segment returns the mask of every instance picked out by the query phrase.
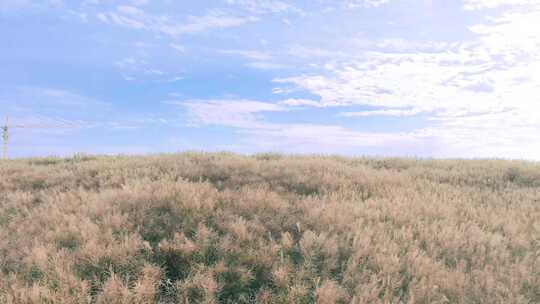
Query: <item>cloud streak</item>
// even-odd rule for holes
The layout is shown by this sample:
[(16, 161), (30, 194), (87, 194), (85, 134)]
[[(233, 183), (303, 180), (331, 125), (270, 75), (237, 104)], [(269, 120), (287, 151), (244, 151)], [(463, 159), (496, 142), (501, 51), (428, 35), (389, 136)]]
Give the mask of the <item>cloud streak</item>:
[(218, 11), (211, 11), (204, 15), (198, 16), (188, 16), (184, 22), (177, 22), (164, 15), (160, 15), (156, 16), (145, 13), (142, 9), (132, 6), (118, 6), (114, 11), (98, 13), (97, 18), (103, 22), (109, 24), (137, 30), (147, 30), (174, 36), (203, 33), (215, 29), (221, 29), (240, 26), (249, 23), (260, 20), (254, 16), (237, 16)]
[(359, 153), (362, 149), (389, 145), (408, 147), (422, 144), (425, 135), (412, 133), (365, 132), (349, 129), (339, 125), (307, 123), (277, 123), (268, 121), (264, 114), (279, 112), (292, 111), (293, 109), (287, 106), (291, 100), (274, 103), (248, 100), (196, 100), (180, 102), (168, 102), (187, 109), (192, 125), (197, 127), (212, 126), (221, 126), (235, 129), (237, 133), (242, 136), (241, 140), (242, 144), (246, 149), (296, 152), (301, 153), (309, 152), (336, 153), (346, 150), (352, 153)]

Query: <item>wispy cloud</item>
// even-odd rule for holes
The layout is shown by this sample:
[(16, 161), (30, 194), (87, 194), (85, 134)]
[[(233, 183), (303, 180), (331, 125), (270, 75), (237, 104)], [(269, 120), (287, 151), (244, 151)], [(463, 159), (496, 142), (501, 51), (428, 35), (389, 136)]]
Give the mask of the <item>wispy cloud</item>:
[(258, 120), (257, 113), (270, 112), (278, 112), (287, 111), (287, 108), (278, 104), (249, 100), (188, 100), (186, 101), (170, 101), (166, 103), (184, 107), (188, 109), (192, 119), (192, 123), (196, 124), (213, 125), (221, 125), (240, 128), (252, 128), (261, 125)]
[(302, 13), (302, 10), (294, 6), (291, 1), (271, 0), (225, 0), (229, 5), (233, 5), (247, 10), (254, 13), (274, 13), (289, 12)]
[(40, 9), (53, 8), (62, 6), (63, 1), (59, 0), (45, 0), (41, 1), (23, 0), (2, 0), (0, 3), (0, 12), (19, 11), (27, 10), (32, 9)]
[(393, 109), (389, 110), (375, 110), (371, 111), (351, 112), (343, 112), (339, 115), (346, 117), (359, 117), (380, 116), (387, 116), (400, 117), (413, 116), (417, 115), (422, 112), (415, 110), (406, 110)]
[(180, 53), (184, 53), (186, 52), (186, 48), (185, 46), (173, 43), (171, 43), (170, 46), (172, 48), (178, 52)]
[(495, 8), (503, 6), (529, 6), (529, 5), (533, 6), (538, 4), (538, 1), (534, 0), (464, 0), (464, 8), (467, 10), (488, 9)]
[(252, 68), (263, 70), (271, 70), (282, 69), (287, 68), (287, 65), (273, 61), (274, 57), (270, 53), (261, 51), (253, 50), (219, 50), (218, 52), (222, 54), (239, 56), (249, 60), (245, 65)]
[(265, 52), (260, 51), (256, 50), (220, 50), (217, 52), (224, 54), (231, 55), (235, 55), (243, 57), (249, 59), (261, 61), (267, 61), (273, 59), (273, 56)]
[(128, 28), (137, 29), (149, 29), (151, 25), (147, 23), (150, 21), (148, 16), (144, 12), (144, 11), (136, 7), (130, 6), (119, 6), (116, 11), (112, 12), (104, 13), (99, 13), (97, 16), (100, 21)]
[[(184, 79), (184, 76), (179, 76), (177, 72), (173, 73), (159, 69), (161, 68), (152, 66), (144, 57), (140, 55), (136, 57), (128, 57), (117, 60), (114, 64), (122, 74), (123, 79), (127, 81), (142, 81), (158, 83), (169, 83), (178, 81)], [(170, 45), (178, 52), (182, 51), (181, 46), (175, 45)]]
[(290, 123), (276, 123), (270, 122), (265, 118), (264, 114), (275, 112), (291, 111), (287, 101), (274, 103), (249, 100), (195, 100), (182, 102), (168, 102), (187, 109), (192, 121), (193, 126), (202, 127), (209, 125), (215, 125), (234, 128), (241, 137), (242, 144), (250, 147), (248, 149), (289, 151), (290, 152), (315, 152), (334, 153), (346, 150), (350, 152), (356, 149), (386, 145), (401, 145), (405, 146), (417, 144), (424, 138), (424, 134), (404, 133), (364, 132), (348, 129), (343, 126), (328, 124)]
[(280, 104), (296, 107), (325, 107), (318, 101), (307, 99), (294, 98), (291, 98), (280, 101)]
[(263, 61), (255, 61), (253, 62), (247, 63), (246, 66), (251, 67), (256, 69), (265, 70), (270, 70), (283, 69), (287, 68), (287, 66), (283, 64), (271, 62)]
[(63, 109), (70, 108), (76, 110), (81, 110), (91, 108), (102, 110), (111, 106), (109, 103), (105, 102), (89, 97), (70, 91), (64, 89), (41, 87), (22, 86), (17, 88), (10, 94), (3, 97), (4, 107), (16, 106), (20, 107), (45, 109), (50, 108), (59, 108)]
[(159, 31), (170, 35), (193, 34), (204, 32), (213, 29), (235, 27), (243, 25), (247, 23), (258, 21), (259, 19), (253, 16), (236, 16), (218, 12), (212, 12), (203, 16), (193, 16), (189, 17), (186, 23), (180, 24), (161, 23), (158, 27)]
[(142, 30), (149, 30), (173, 36), (202, 33), (214, 29), (218, 29), (241, 26), (247, 23), (258, 21), (259, 19), (253, 16), (240, 16), (232, 15), (219, 11), (211, 11), (205, 15), (197, 16), (189, 16), (184, 22), (179, 22), (171, 19), (165, 15), (152, 15), (145, 13), (142, 9), (132, 6), (118, 6), (114, 11), (98, 13), (97, 16), (100, 21), (106, 23), (133, 29)]
[(345, 1), (345, 3), (348, 8), (369, 8), (378, 7), (389, 2), (391, 0), (349, 0)]

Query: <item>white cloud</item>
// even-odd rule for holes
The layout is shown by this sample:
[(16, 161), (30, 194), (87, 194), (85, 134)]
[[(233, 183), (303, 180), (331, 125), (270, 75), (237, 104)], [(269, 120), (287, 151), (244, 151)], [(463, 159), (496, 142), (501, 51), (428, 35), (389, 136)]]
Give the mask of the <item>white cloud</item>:
[(224, 28), (240, 26), (247, 23), (258, 21), (258, 18), (253, 16), (236, 16), (217, 11), (212, 11), (205, 15), (199, 16), (189, 16), (186, 21), (180, 23), (172, 20), (168, 17), (163, 15), (149, 15), (139, 8), (134, 6), (127, 6), (118, 6), (114, 11), (98, 13), (96, 16), (102, 22), (128, 28), (140, 30), (149, 30), (173, 36), (188, 34), (194, 34), (206, 32), (210, 30)]
[(148, 18), (147, 17), (143, 10), (136, 7), (130, 6), (119, 6), (115, 12), (104, 13), (98, 14), (98, 18), (103, 22), (107, 22), (121, 26), (136, 29), (148, 29), (150, 25), (146, 24)]
[(41, 9), (61, 7), (63, 4), (63, 0), (44, 0), (40, 1), (24, 0), (2, 0), (0, 3), (0, 12), (17, 11), (21, 11), (31, 9)]
[(355, 55), (344, 51), (336, 50), (325, 49), (320, 47), (309, 47), (302, 45), (298, 44), (294, 44), (288, 48), (286, 54), (292, 56), (297, 57), (302, 59), (311, 60), (320, 58), (327, 59), (331, 58), (334, 59), (338, 59), (356, 57)]
[(283, 64), (272, 62), (274, 58), (270, 53), (254, 50), (219, 50), (218, 52), (223, 54), (240, 56), (253, 61), (246, 64), (246, 66), (257, 69), (264, 70), (271, 70), (287, 68), (287, 66)]
[(168, 103), (182, 106), (187, 108), (192, 116), (195, 124), (220, 125), (241, 128), (251, 128), (260, 125), (258, 121), (257, 113), (266, 112), (278, 112), (287, 111), (287, 108), (281, 105), (250, 100), (189, 100), (182, 102), (168, 102)]
[(371, 8), (378, 7), (389, 2), (389, 0), (349, 0), (345, 1), (345, 3), (348, 8)]
[(185, 79), (184, 77), (180, 76), (176, 76), (174, 77), (173, 77), (165, 81), (165, 82), (172, 83), (180, 81)]
[[(540, 65), (536, 63), (503, 68), (496, 64), (483, 63), (475, 64), (478, 55), (466, 51), (451, 56), (439, 54), (435, 56), (420, 54), (395, 57), (396, 61), (391, 60), (382, 54), (374, 54), (369, 63), (348, 62), (347, 66), (331, 69), (328, 75), (307, 75), (284, 79), (278, 81), (295, 84), (311, 93), (320, 97), (319, 106), (329, 106), (359, 104), (388, 108), (384, 110), (343, 114), (350, 117), (359, 117), (377, 115), (389, 115), (398, 117), (415, 115), (422, 112), (429, 113), (432, 117), (432, 125), (418, 131), (416, 135), (425, 134), (437, 139), (445, 147), (442, 151), (454, 151), (445, 156), (471, 156), (486, 157), (501, 156), (540, 159), (540, 149), (531, 148), (536, 142), (540, 142), (540, 104), (538, 98), (540, 94)], [(451, 66), (447, 62), (455, 62)]]
[[(123, 75), (123, 79), (127, 81), (151, 81), (157, 83), (172, 83), (184, 79), (184, 77), (177, 75), (176, 72), (170, 72), (164, 69), (159, 68), (152, 65), (146, 60), (146, 56), (139, 56), (137, 57), (127, 57), (116, 61), (114, 64), (120, 71)], [(178, 52), (184, 52), (182, 46), (174, 44), (169, 45)]]
[(263, 61), (271, 60), (273, 58), (270, 54), (263, 52), (255, 50), (220, 50), (219, 52), (223, 54), (234, 55), (242, 56), (243, 57), (254, 60)]
[(116, 11), (105, 13), (98, 13), (97, 16), (98, 19), (103, 22), (113, 24), (124, 27), (135, 29), (148, 29), (150, 25), (146, 23), (148, 22), (147, 17), (143, 11), (138, 8), (130, 6), (118, 6)]
[[(482, 67), (465, 65), (476, 59), (476, 55), (469, 52), (464, 51), (457, 54), (390, 54), (375, 52), (366, 53), (364, 60), (347, 60), (337, 65), (331, 65), (327, 66), (325, 73), (316, 75), (303, 75), (274, 80), (279, 83), (290, 83), (321, 97), (320, 101), (324, 106), (359, 104), (384, 107), (410, 107), (423, 111), (431, 111), (439, 109), (469, 109), (470, 105), (466, 99), (471, 99), (475, 93), (462, 88), (476, 82), (478, 77), (473, 74), (479, 71)], [(464, 65), (443, 65), (444, 61), (461, 61)], [(484, 103), (475, 105), (482, 108), (489, 106)]]
[(148, 64), (144, 59), (131, 57), (127, 57), (116, 61), (114, 65), (119, 68), (131, 71), (139, 70), (145, 68)]
[(392, 109), (390, 110), (375, 110), (371, 111), (351, 112), (344, 112), (340, 114), (341, 116), (348, 117), (359, 117), (380, 116), (388, 116), (401, 117), (412, 116), (420, 114), (421, 112), (417, 110), (406, 110)]
[(537, 5), (539, 1), (535, 0), (463, 0), (465, 10), (489, 9), (504, 6), (518, 6)]
[(299, 12), (299, 10), (291, 4), (284, 1), (278, 0), (225, 0), (230, 5), (234, 5), (255, 13), (276, 13), (290, 11)]
[(285, 88), (277, 87), (272, 89), (272, 94), (289, 94), (295, 91), (294, 90), (294, 89), (289, 88)]
[[(259, 14), (270, 13), (292, 13), (301, 16), (309, 15), (313, 11), (306, 8), (306, 5), (303, 6), (299, 5), (303, 2), (295, 1), (271, 0), (226, 0), (227, 4), (236, 6), (253, 13)], [(368, 8), (376, 8), (388, 3), (391, 0), (341, 0), (337, 1), (333, 0), (331, 1), (319, 0), (317, 1), (310, 1), (310, 4), (318, 8), (322, 5), (328, 9), (332, 9), (343, 8), (347, 9)]]
[(70, 108), (77, 110), (94, 108), (102, 110), (110, 106), (110, 104), (66, 90), (62, 89), (43, 87), (34, 87), (27, 86), (23, 87), (19, 87), (13, 94), (15, 100), (10, 103), (15, 105), (33, 107), (44, 109), (52, 107), (55, 108), (59, 108), (63, 109)]
[(375, 133), (355, 131), (338, 125), (324, 124), (278, 123), (268, 122), (264, 117), (263, 113), (288, 111), (287, 102), (272, 103), (248, 100), (195, 100), (182, 102), (168, 102), (176, 105), (186, 107), (194, 125), (197, 126), (216, 125), (235, 128), (238, 134), (243, 136), (241, 140), (248, 150), (253, 149), (257, 151), (266, 150), (275, 150), (291, 152), (307, 152), (332, 153), (341, 152), (358, 153), (360, 148), (367, 148), (380, 147), (386, 145), (393, 145), (414, 146), (419, 144), (420, 140), (412, 133), (387, 133), (381, 132)]
[(382, 39), (374, 40), (358, 41), (357, 39), (356, 43), (360, 46), (363, 44), (368, 47), (375, 47), (379, 49), (383, 49), (387, 51), (407, 51), (411, 52), (428, 51), (442, 51), (450, 49), (459, 45), (456, 43), (452, 43), (433, 41), (412, 41), (408, 39), (398, 38), (384, 38)]
[(217, 12), (213, 12), (202, 16), (191, 16), (186, 23), (178, 24), (164, 22), (160, 22), (157, 28), (158, 28), (160, 32), (171, 35), (194, 34), (208, 31), (212, 29), (235, 27), (243, 25), (247, 23), (258, 21), (259, 19), (253, 16), (235, 16)]
[(149, 0), (131, 0), (132, 5), (139, 6), (144, 6), (148, 4), (149, 2)]
[[(382, 150), (386, 147), (392, 146), (397, 149), (419, 145), (422, 143), (411, 133), (364, 132), (352, 130), (339, 125), (323, 124), (310, 124), (293, 123), (289, 124), (270, 124), (263, 128), (256, 128), (242, 129), (239, 134), (248, 135), (243, 141), (253, 147), (257, 147), (257, 150), (270, 150), (283, 151), (297, 153), (341, 153), (360, 154), (367, 148), (379, 148)], [(404, 149), (402, 153), (407, 153)]]
[(540, 28), (540, 1), (535, 8), (537, 9), (518, 12), (513, 11), (505, 14), (501, 17), (493, 18), (490, 23), (473, 25), (470, 29), (472, 32), (480, 35), (480, 45), (477, 47), (484, 50), (493, 56), (496, 55), (502, 56), (504, 60), (507, 64), (516, 65), (540, 58), (540, 33), (537, 28)]
[(180, 53), (184, 53), (186, 50), (186, 48), (182, 45), (176, 44), (172, 43), (174, 44), (169, 44), (171, 45), (169, 46), (175, 50)]
[[(317, 106), (365, 105), (385, 108), (381, 110), (358, 112), (348, 112), (341, 114), (348, 117), (387, 116), (401, 117), (416, 115), (423, 112), (431, 116), (430, 125), (413, 132), (416, 139), (429, 138), (439, 143), (446, 156), (468, 156), (489, 157), (498, 156), (540, 159), (540, 121), (540, 63), (540, 3), (499, 1), (499, 5), (510, 4), (528, 4), (527, 9), (509, 9), (498, 17), (492, 17), (485, 22), (471, 26), (470, 31), (477, 36), (466, 42), (435, 45), (428, 52), (405, 41), (395, 40), (387, 41), (380, 46), (386, 51), (356, 51), (322, 49), (297, 46), (292, 50), (299, 58), (323, 60), (319, 69), (305, 74), (275, 79), (277, 83), (292, 85), (320, 97)], [(377, 43), (372, 43), (366, 47), (377, 47)]]
[(538, 111), (526, 113), (520, 110), (509, 110), (499, 112), (465, 116), (452, 118), (453, 117), (440, 118), (438, 124), (424, 130), (426, 135), (436, 137), (444, 148), (439, 156), (448, 157), (460, 156), (469, 157), (502, 157), (520, 159), (533, 159), (540, 160), (540, 122), (538, 116)]
[(282, 69), (287, 68), (287, 66), (282, 64), (264, 61), (254, 61), (256, 62), (251, 62), (247, 64), (248, 67), (252, 67), (253, 68), (263, 70), (269, 70)]
[(280, 101), (280, 104), (283, 104), (289, 106), (296, 106), (303, 107), (307, 106), (314, 107), (323, 107), (323, 105), (319, 102), (314, 100), (308, 99), (289, 98), (291, 99), (286, 99), (282, 101)]

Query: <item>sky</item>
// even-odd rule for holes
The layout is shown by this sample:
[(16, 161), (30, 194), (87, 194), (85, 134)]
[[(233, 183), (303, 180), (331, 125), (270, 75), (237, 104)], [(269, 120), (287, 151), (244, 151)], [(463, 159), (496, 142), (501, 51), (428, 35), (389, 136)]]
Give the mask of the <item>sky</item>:
[(505, 158), (540, 160), (540, 0), (215, 0), (211, 1), (163, 0), (41, 0), (0, 0), (0, 116), (8, 116), (12, 125), (9, 148), (11, 157), (64, 156), (76, 153), (137, 154), (187, 151), (228, 151), (247, 154), (262, 152), (455, 158)]

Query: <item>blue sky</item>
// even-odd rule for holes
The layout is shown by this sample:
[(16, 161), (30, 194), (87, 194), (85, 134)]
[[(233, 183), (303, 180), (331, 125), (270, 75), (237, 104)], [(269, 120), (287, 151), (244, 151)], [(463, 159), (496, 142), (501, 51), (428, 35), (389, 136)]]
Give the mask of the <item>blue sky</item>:
[(533, 0), (313, 0), (307, 1), (265, 0), (163, 1), (65, 0), (1, 0), (0, 8), (0, 116), (9, 115), (12, 122), (30, 127), (13, 130), (10, 144), (11, 156), (68, 155), (79, 152), (133, 154), (198, 150), (208, 151), (310, 153), (361, 155), (440, 157), (490, 157), (540, 159), (540, 2)]

